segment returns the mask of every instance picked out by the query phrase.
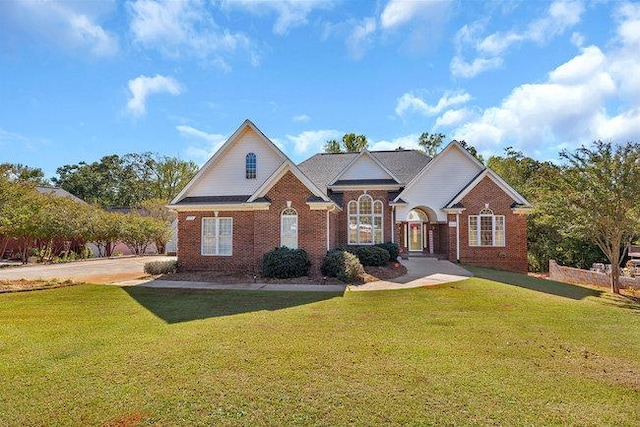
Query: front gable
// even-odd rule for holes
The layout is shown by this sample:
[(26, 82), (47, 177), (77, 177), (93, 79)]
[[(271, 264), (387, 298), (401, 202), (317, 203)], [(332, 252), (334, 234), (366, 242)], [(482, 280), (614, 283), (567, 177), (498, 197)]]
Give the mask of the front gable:
[(442, 209), (464, 188), (485, 169), (484, 165), (477, 160), (455, 141), (453, 141), (429, 163), (423, 169), (407, 186), (398, 196), (395, 201), (405, 201), (407, 205), (398, 207), (397, 218), (403, 219), (413, 207), (422, 206), (431, 208), (436, 214), (438, 221), (446, 221), (446, 214)]
[(352, 186), (361, 183), (369, 185), (397, 185), (402, 182), (387, 168), (367, 150), (363, 150), (347, 164), (329, 184), (330, 187), (343, 186)]
[[(246, 120), (200, 170), (171, 203), (175, 204), (186, 198), (205, 197), (222, 197), (254, 194), (259, 187), (288, 159), (273, 143), (248, 120)], [(256, 157), (256, 177), (251, 179), (246, 178), (246, 156), (250, 153), (254, 153)]]

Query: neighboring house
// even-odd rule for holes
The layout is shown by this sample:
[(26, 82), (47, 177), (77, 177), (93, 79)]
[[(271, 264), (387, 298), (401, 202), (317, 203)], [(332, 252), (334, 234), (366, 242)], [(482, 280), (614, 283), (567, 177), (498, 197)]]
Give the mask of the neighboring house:
[(526, 215), (532, 206), (500, 177), (481, 163), (454, 141), (433, 159), (416, 150), (385, 151), (333, 154), (317, 154), (297, 166), (250, 121), (246, 120), (169, 205), (178, 212), (178, 260), (181, 270), (201, 270), (259, 272), (263, 254), (279, 246), (305, 249), (312, 259), (313, 269), (316, 273), (327, 251), (341, 246), (396, 242), (410, 255), (432, 255), (455, 261), (522, 272), (527, 272), (527, 248)]

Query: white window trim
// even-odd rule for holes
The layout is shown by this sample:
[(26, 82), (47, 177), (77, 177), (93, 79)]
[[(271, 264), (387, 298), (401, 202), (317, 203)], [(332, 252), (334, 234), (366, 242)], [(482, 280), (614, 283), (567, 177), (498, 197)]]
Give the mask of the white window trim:
[[(203, 217), (201, 223), (201, 256), (233, 256), (233, 217)], [(215, 220), (216, 224), (216, 231), (217, 235), (216, 244), (216, 253), (206, 254), (204, 252), (204, 226), (205, 220)], [(229, 254), (219, 254), (219, 244), (220, 238), (219, 234), (220, 226), (219, 228), (220, 220), (231, 220), (231, 250)]]
[[(490, 214), (481, 213), (476, 215), (469, 215), (468, 220), (468, 229), (469, 233), (468, 242), (470, 247), (506, 247), (506, 220), (504, 215), (496, 215), (492, 213)], [(482, 231), (481, 224), (481, 219), (491, 217), (492, 229), (491, 228), (492, 236), (492, 245), (482, 245), (481, 232)], [(502, 217), (504, 241), (502, 244), (496, 244), (496, 218)], [(477, 226), (476, 233), (477, 244), (471, 244), (471, 222), (472, 218), (476, 218), (476, 222)]]
[[(347, 245), (351, 246), (360, 245), (373, 245), (377, 244), (375, 241), (375, 229), (373, 228), (377, 217), (381, 218), (381, 239), (380, 243), (384, 242), (385, 229), (384, 224), (384, 204), (381, 200), (375, 199), (371, 196), (367, 194), (361, 194), (357, 200), (351, 200), (347, 205)], [(363, 197), (367, 197), (371, 199), (371, 216), (370, 214), (372, 230), (372, 242), (360, 242), (359, 239), (360, 217), (365, 215), (360, 213), (360, 201)], [(350, 242), (350, 233), (349, 224), (351, 216), (349, 207), (351, 203), (354, 203), (356, 207), (356, 242)], [(375, 214), (375, 203), (379, 202), (381, 206), (381, 214)]]
[[(284, 227), (284, 223), (283, 219), (286, 217), (291, 218), (296, 218), (296, 228), (295, 243), (295, 247), (291, 247), (287, 246), (291, 249), (299, 249), (299, 232), (298, 234), (299, 228), (299, 216), (296, 209), (290, 208), (286, 208), (281, 212), (280, 219), (280, 225), (281, 223), (280, 232), (280, 246), (285, 246), (283, 245)], [(294, 215), (285, 215), (285, 212), (290, 210), (296, 213)]]

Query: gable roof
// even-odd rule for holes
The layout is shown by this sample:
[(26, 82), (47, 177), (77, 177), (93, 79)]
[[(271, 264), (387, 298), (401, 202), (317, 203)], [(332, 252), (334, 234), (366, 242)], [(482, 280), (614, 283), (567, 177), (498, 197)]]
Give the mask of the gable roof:
[(523, 208), (525, 209), (533, 207), (528, 201), (497, 174), (489, 168), (486, 168), (470, 181), (466, 186), (462, 188), (460, 192), (443, 207), (444, 209), (451, 208), (458, 208), (463, 207), (461, 203), (462, 199), (477, 185), (486, 177), (488, 177), (515, 201), (513, 208)]
[(174, 199), (169, 203), (172, 205), (176, 204), (186, 196), (191, 188), (200, 180), (202, 176), (206, 174), (229, 149), (233, 144), (239, 140), (247, 129), (254, 131), (262, 141), (266, 143), (283, 161), (288, 160), (288, 157), (261, 131), (250, 120), (246, 119), (238, 128), (214, 154), (200, 169), (197, 173)]
[(82, 204), (88, 204), (83, 200), (69, 192), (60, 187), (36, 186), (35, 188), (39, 193), (47, 195), (52, 195), (57, 197), (66, 198)]
[(278, 181), (287, 171), (291, 171), (296, 178), (302, 182), (312, 193), (315, 196), (326, 202), (331, 202), (331, 200), (327, 197), (325, 192), (321, 190), (301, 172), (295, 164), (293, 164), (287, 157), (287, 160), (264, 182), (248, 200), (248, 202), (252, 202), (260, 197), (264, 197), (266, 194)]
[[(344, 167), (338, 174), (328, 185), (336, 185), (340, 181), (343, 176), (347, 174), (350, 169), (359, 161), (365, 157), (371, 159), (375, 165), (379, 167), (390, 179), (384, 180), (391, 184), (396, 183), (400, 184), (401, 180), (395, 176), (395, 174), (386, 167), (379, 159), (374, 156), (365, 148), (361, 151), (347, 163)], [(360, 181), (358, 180), (341, 180), (344, 181)], [(342, 184), (345, 185), (350, 185), (348, 184)]]
[[(317, 187), (308, 177), (303, 174), (293, 162), (270, 140), (249, 120), (245, 120), (240, 126), (206, 163), (176, 197), (171, 201), (170, 206), (174, 207), (183, 206), (195, 206), (204, 207), (208, 205), (222, 206), (227, 205), (239, 206), (243, 208), (248, 208), (252, 205), (260, 205), (270, 203), (265, 197), (266, 194), (288, 170), (310, 190), (314, 197), (314, 202), (317, 207), (321, 204), (328, 205), (336, 205), (333, 201), (327, 197), (326, 192)], [(279, 167), (265, 179), (262, 183), (253, 193), (248, 195), (239, 194), (233, 195), (189, 195), (189, 190), (195, 186), (208, 171), (214, 168), (219, 159), (242, 137), (247, 129), (253, 130), (266, 145), (274, 150), (282, 161)]]
[[(318, 187), (326, 191), (327, 187), (340, 175), (343, 170), (361, 154), (359, 153), (350, 152), (351, 153), (319, 153), (298, 164), (298, 168)], [(409, 182), (431, 161), (430, 157), (419, 151), (415, 150), (402, 150), (398, 151), (368, 151), (367, 153), (378, 162), (392, 174), (398, 182), (403, 183)]]
[(465, 149), (457, 141), (453, 140), (439, 153), (417, 173), (414, 176), (404, 189), (394, 201), (399, 201), (402, 195), (404, 195), (412, 187), (431, 169), (445, 158), (448, 152), (455, 149), (459, 150), (465, 158), (477, 167), (480, 171), (487, 167)]

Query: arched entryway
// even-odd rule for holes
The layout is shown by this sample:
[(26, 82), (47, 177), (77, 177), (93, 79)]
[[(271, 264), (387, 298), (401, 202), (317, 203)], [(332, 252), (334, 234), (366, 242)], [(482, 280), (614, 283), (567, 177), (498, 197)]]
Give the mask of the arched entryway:
[(400, 225), (400, 239), (398, 242), (409, 254), (433, 256), (446, 256), (448, 249), (447, 227), (445, 222), (439, 222), (436, 214), (432, 209), (422, 206), (416, 206), (411, 209), (402, 220), (398, 222)]
[(410, 252), (423, 252), (426, 245), (425, 238), (425, 225), (429, 220), (427, 215), (421, 210), (417, 209), (412, 209), (407, 216), (407, 247)]

